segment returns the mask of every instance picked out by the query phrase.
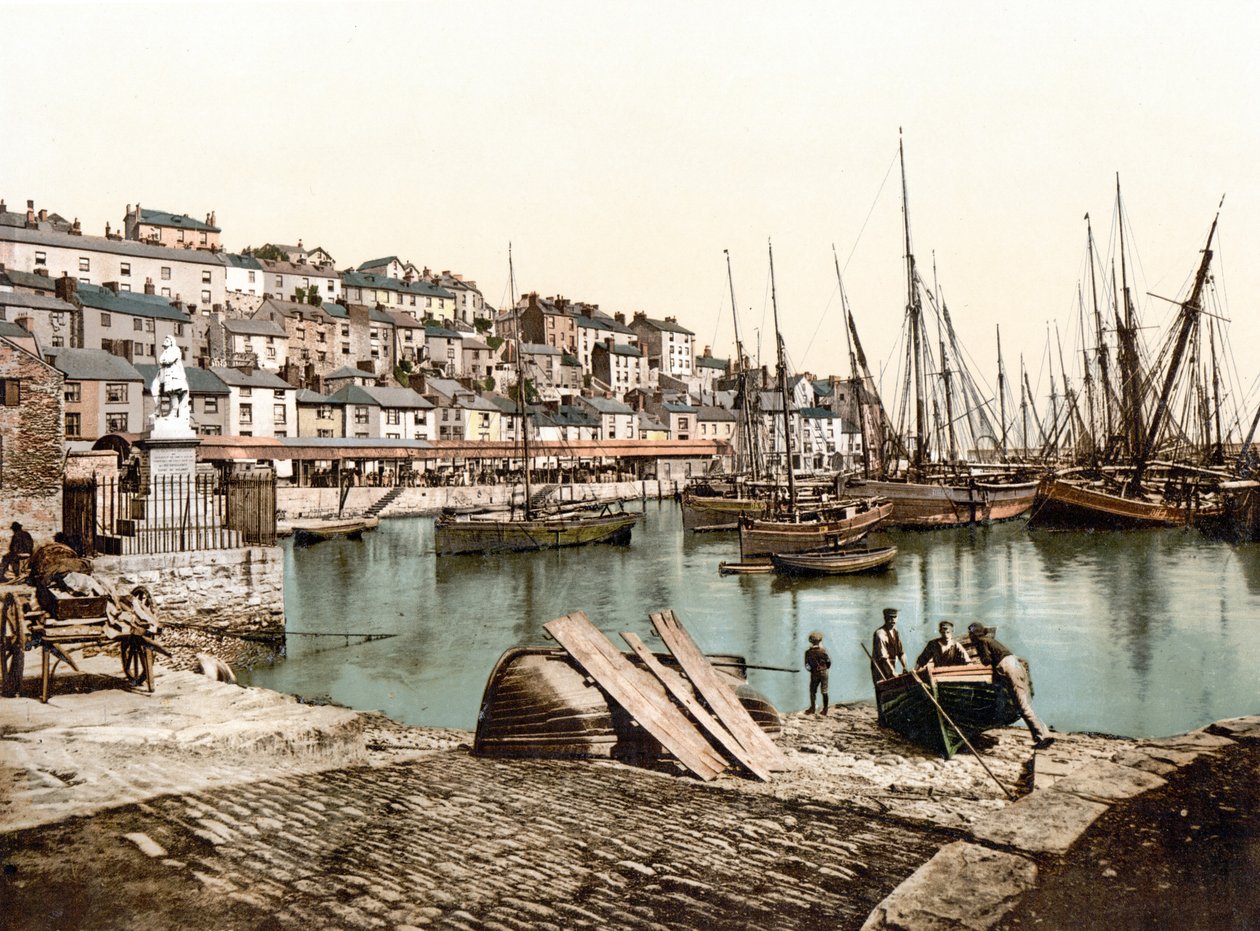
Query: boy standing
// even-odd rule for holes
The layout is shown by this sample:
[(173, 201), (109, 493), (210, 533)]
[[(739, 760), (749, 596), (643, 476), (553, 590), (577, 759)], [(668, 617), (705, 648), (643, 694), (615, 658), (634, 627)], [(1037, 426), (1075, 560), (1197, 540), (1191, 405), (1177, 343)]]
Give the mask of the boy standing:
[(828, 684), (831, 661), (827, 652), (821, 645), (823, 637), (820, 631), (813, 631), (808, 636), (810, 646), (805, 652), (804, 663), (810, 674), (810, 705), (807, 713), (813, 714), (816, 710), (816, 696), (821, 690), (822, 705), (821, 714), (827, 715), (829, 703)]

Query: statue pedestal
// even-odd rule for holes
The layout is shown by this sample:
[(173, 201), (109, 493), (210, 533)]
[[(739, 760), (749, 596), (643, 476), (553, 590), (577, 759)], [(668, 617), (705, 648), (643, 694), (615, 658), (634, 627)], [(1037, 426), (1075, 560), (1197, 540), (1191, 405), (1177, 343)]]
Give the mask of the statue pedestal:
[(201, 441), (199, 437), (190, 433), (184, 436), (163, 436), (156, 427), (147, 438), (137, 441), (136, 445), (140, 453), (141, 479), (142, 487), (147, 487), (154, 481), (176, 478), (192, 479), (196, 471), (196, 450)]

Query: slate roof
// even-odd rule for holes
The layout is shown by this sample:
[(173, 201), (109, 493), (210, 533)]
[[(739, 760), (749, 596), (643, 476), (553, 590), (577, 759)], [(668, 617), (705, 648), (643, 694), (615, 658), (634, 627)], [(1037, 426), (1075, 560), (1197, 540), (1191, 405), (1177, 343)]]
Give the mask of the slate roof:
[(227, 332), (236, 334), (281, 337), (287, 337), (286, 330), (272, 319), (247, 318), (226, 320), (223, 325)]
[(73, 312), (78, 309), (73, 305), (59, 299), (53, 296), (40, 293), (20, 292), (0, 292), (0, 306), (62, 312)]
[(624, 324), (610, 317), (591, 317), (578, 315), (576, 319), (576, 326), (604, 330), (627, 335), (634, 335), (634, 331)]
[(660, 406), (664, 411), (672, 413), (697, 413), (699, 409), (689, 404), (673, 402), (665, 402)]
[(295, 390), (292, 386), (273, 373), (260, 369), (254, 369), (251, 373), (247, 374), (238, 369), (227, 367), (212, 367), (211, 371), (223, 381), (229, 387), (252, 387), (288, 390)]
[(226, 266), (252, 270), (262, 270), (260, 262), (251, 255), (247, 255), (227, 253), (220, 253), (221, 258)]
[(267, 273), (327, 278), (335, 278), (339, 277), (336, 271), (326, 266), (317, 266), (310, 263), (295, 263), (283, 260), (258, 259), (261, 267)]
[(432, 409), (434, 405), (412, 389), (399, 387), (368, 387), (356, 385), (348, 385), (341, 388), (330, 397), (334, 403), (368, 405), (396, 409)]
[(700, 356), (695, 359), (695, 366), (700, 367), (717, 369), (725, 372), (728, 365), (728, 360), (711, 357)]
[(123, 357), (97, 349), (81, 349), (61, 347), (46, 350), (46, 355), (50, 357), (54, 366), (68, 379), (83, 381), (142, 381), (143, 377), (137, 369)]
[(632, 408), (620, 401), (602, 397), (582, 397), (579, 403), (587, 404), (602, 414), (630, 414), (634, 412)]
[(140, 222), (145, 224), (188, 229), (211, 232), (221, 232), (220, 228), (208, 224), (185, 215), (173, 214), (165, 211), (140, 208)]
[(105, 237), (73, 235), (67, 232), (39, 229), (12, 228), (0, 226), (0, 239), (28, 244), (53, 246), (80, 251), (87, 251), (149, 258), (173, 262), (191, 263), (200, 266), (227, 266), (221, 254), (205, 250), (182, 249), (131, 240), (106, 239)]
[(387, 266), (396, 261), (401, 261), (395, 256), (388, 256), (381, 258), (374, 259), (362, 263), (357, 267), (356, 271), (363, 271), (367, 269)]
[(521, 352), (525, 355), (562, 355), (561, 349), (545, 344), (529, 343), (521, 343)]
[(691, 331), (674, 322), (649, 318), (640, 318), (637, 322), (645, 323), (652, 327), (663, 331), (680, 333), (681, 334), (694, 336), (695, 334)]
[(735, 414), (728, 409), (716, 406), (700, 406), (697, 412), (698, 419), (713, 422), (728, 422), (736, 420)]
[(336, 380), (353, 377), (356, 378), (376, 378), (373, 373), (358, 369), (352, 366), (343, 366), (328, 374), (323, 376), (325, 381), (330, 380)]
[(343, 287), (366, 288), (395, 291), (426, 296), (454, 299), (454, 295), (446, 290), (423, 281), (404, 282), (394, 278), (356, 271), (346, 271), (341, 274)]
[(77, 289), (78, 301), (85, 306), (102, 311), (183, 322), (189, 322), (189, 316), (172, 305), (169, 298), (157, 295), (138, 292), (116, 292), (98, 285), (79, 282)]
[(318, 405), (341, 404), (342, 402), (335, 400), (330, 396), (323, 395), (309, 389), (298, 389), (296, 396), (296, 400), (299, 405), (309, 405), (313, 406)]
[(49, 276), (9, 268), (3, 274), (15, 287), (19, 287), (52, 292), (56, 290), (54, 280)]

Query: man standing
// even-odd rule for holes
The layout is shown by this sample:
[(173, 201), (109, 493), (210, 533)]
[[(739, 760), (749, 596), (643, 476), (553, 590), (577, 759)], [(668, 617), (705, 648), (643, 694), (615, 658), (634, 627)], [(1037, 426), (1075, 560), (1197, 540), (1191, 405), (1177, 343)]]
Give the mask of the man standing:
[(28, 560), (34, 549), (33, 539), (30, 533), (24, 530), (19, 522), (15, 521), (10, 525), (13, 533), (8, 551), (0, 565), (0, 581), (12, 570), (15, 579), (20, 578), (23, 560)]
[(961, 643), (953, 639), (953, 622), (943, 619), (938, 625), (939, 637), (929, 642), (916, 660), (916, 668), (921, 669), (927, 666), (965, 665), (971, 662), (971, 657)]
[(821, 691), (822, 705), (821, 714), (826, 715), (829, 705), (828, 681), (831, 661), (827, 652), (821, 645), (823, 635), (818, 630), (807, 635), (811, 646), (805, 651), (804, 661), (805, 667), (810, 673), (810, 705), (807, 713), (813, 714), (816, 710), (816, 695)]
[(1044, 749), (1053, 744), (1055, 739), (1037, 716), (1031, 704), (1031, 685), (1027, 669), (1024, 663), (999, 641), (994, 638), (990, 629), (979, 623), (972, 623), (967, 630), (979, 662), (993, 667), (995, 680), (1002, 678), (1011, 692), (1021, 716), (1028, 726), (1034, 742), (1035, 749)]
[(899, 660), (904, 673), (907, 667), (904, 651), (896, 626), (898, 610), (894, 608), (885, 608), (883, 612), (883, 626), (874, 632), (872, 650), (872, 675), (876, 683), (896, 675), (896, 664)]

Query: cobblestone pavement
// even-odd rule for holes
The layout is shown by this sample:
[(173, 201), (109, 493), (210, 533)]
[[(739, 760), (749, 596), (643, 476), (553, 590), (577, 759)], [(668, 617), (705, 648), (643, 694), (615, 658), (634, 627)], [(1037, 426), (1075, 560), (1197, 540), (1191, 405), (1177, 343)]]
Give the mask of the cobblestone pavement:
[[(942, 833), (893, 821), (873, 822), (869, 812), (844, 803), (786, 801), (614, 765), (483, 760), (449, 750), (410, 762), (305, 775), (153, 801), (0, 838), (6, 874), (1, 895), (10, 928), (263, 927), (407, 928), (428, 925), (451, 928), (857, 928), (874, 905), (941, 845)], [(77, 861), (94, 864), (89, 875), (63, 866)]]

